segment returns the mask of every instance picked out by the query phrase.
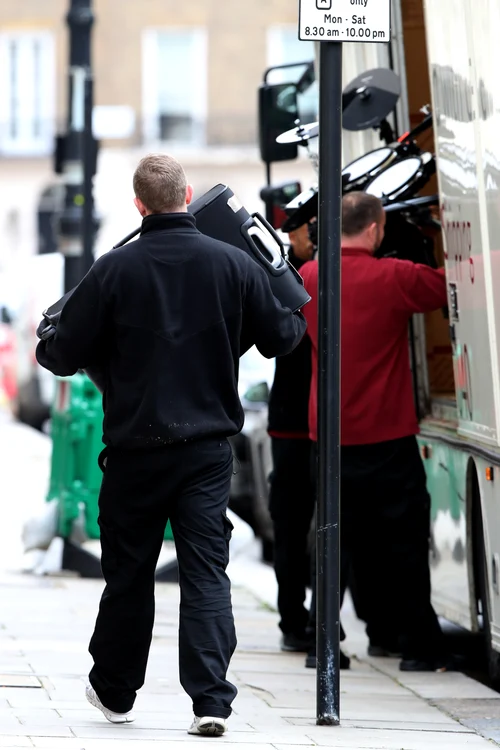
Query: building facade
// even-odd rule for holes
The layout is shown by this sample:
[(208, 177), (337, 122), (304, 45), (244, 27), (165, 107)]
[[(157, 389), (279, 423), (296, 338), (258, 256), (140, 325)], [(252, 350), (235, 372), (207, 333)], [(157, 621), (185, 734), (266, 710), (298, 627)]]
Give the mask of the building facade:
[[(298, 0), (187, 0), (91, 0), (95, 19), (92, 34), (92, 66), (94, 78), (94, 135), (102, 142), (94, 188), (97, 205), (104, 219), (97, 241), (99, 253), (107, 250), (136, 219), (130, 196), (132, 174), (139, 158), (149, 151), (169, 151), (181, 159), (199, 193), (221, 181), (232, 186), (249, 210), (264, 210), (258, 194), (265, 183), (265, 172), (257, 151), (257, 91), (266, 67), (315, 59), (313, 44), (298, 41)], [(38, 213), (45, 190), (59, 180), (53, 172), (54, 137), (66, 130), (69, 55), (66, 16), (73, 0), (21, 0), (0, 3), (0, 232), (0, 271), (14, 260), (34, 255), (39, 245)], [(388, 65), (388, 44), (345, 44), (343, 81), (346, 85), (363, 70)], [(273, 165), (272, 182), (300, 179), (305, 188), (317, 179), (303, 148), (299, 160)], [(373, 130), (343, 134), (344, 163), (380, 145), (377, 133)], [(308, 111), (313, 112), (318, 103), (313, 93)], [(280, 81), (278, 71), (271, 80)]]
[[(256, 91), (266, 67), (304, 59), (313, 60), (313, 44), (297, 41), (297, 4), (286, 0), (254, 0), (249, 4), (236, 0), (192, 0), (182, 3), (174, 0), (93, 0), (95, 19), (92, 35), (92, 58), (95, 81), (95, 126), (98, 136), (119, 146), (138, 146), (159, 143), (194, 147), (249, 144), (256, 143)], [(42, 156), (51, 153), (55, 131), (63, 129), (67, 110), (68, 30), (65, 21), (71, 0), (23, 0), (19, 3), (0, 3), (0, 155), (5, 156)]]

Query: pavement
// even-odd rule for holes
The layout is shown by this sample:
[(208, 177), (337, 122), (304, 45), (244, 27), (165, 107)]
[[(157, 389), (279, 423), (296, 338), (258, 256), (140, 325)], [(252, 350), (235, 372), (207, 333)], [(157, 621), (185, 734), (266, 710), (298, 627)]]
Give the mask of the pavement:
[(21, 529), (24, 520), (43, 504), (49, 472), (50, 440), (6, 418), (0, 421), (0, 493), (3, 503), (0, 544), (0, 748), (43, 748), (54, 750), (194, 750), (201, 743), (212, 742), (235, 746), (248, 745), (254, 750), (291, 750), (297, 746), (328, 748), (371, 748), (375, 750), (460, 750), (464, 748), (486, 748), (500, 745), (500, 694), (460, 673), (420, 674), (400, 673), (396, 660), (367, 658), (364, 630), (348, 602), (341, 615), (348, 637), (342, 646), (353, 657), (351, 671), (341, 672), (341, 726), (335, 727), (316, 726), (316, 672), (304, 668), (304, 656), (279, 652), (278, 616), (274, 610), (276, 587), (273, 570), (259, 561), (257, 545), (251, 540), (239, 546), (230, 567), (239, 646), (231, 664), (229, 677), (239, 689), (228, 734), (219, 739), (193, 738), (185, 732), (192, 718), (191, 703), (179, 684), (177, 658), (178, 586), (157, 584), (157, 617), (146, 683), (136, 702), (136, 723), (124, 726), (111, 725), (84, 700), (84, 685), (91, 663), (87, 648), (103, 586), (102, 581), (83, 580), (70, 575), (36, 576), (22, 573)]

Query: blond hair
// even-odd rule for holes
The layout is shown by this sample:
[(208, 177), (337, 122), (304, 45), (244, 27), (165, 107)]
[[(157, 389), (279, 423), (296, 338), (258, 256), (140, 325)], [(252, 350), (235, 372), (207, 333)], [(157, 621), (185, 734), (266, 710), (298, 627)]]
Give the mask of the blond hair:
[(133, 186), (135, 194), (149, 211), (156, 214), (173, 212), (185, 206), (187, 182), (185, 173), (181, 165), (174, 157), (164, 154), (150, 154), (140, 161), (133, 178)]

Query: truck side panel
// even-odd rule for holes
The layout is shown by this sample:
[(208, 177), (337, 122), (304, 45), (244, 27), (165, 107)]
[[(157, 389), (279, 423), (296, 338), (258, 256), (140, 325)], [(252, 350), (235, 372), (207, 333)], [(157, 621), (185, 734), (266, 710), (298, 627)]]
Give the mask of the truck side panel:
[[(436, 151), (449, 296), (457, 403), (462, 446), (450, 447), (443, 452), (437, 434), (431, 448), (438, 458), (426, 462), (433, 509), (434, 564), (433, 583), (436, 604), (440, 612), (467, 626), (463, 613), (469, 609), (471, 627), (476, 626), (474, 586), (479, 570), (473, 568), (473, 555), (485, 557), (489, 600), (491, 639), (494, 648), (500, 652), (500, 457), (498, 452), (500, 416), (500, 366), (497, 334), (500, 321), (500, 194), (499, 125), (500, 97), (496, 77), (500, 61), (500, 10), (497, 0), (425, 0), (427, 38), (435, 120)], [(474, 538), (473, 508), (480, 507), (483, 523), (483, 538)], [(471, 490), (472, 483), (464, 483), (464, 470), (477, 473), (479, 496)], [(464, 542), (467, 548), (464, 560), (467, 578), (461, 572), (460, 562)], [(465, 492), (464, 503), (458, 498)]]
[[(470, 0), (469, 32), (472, 40), (472, 67), (474, 71), (478, 166), (479, 202), (482, 213), (483, 235), (483, 245), (485, 249), (486, 299), (489, 315), (489, 332), (492, 363), (493, 391), (489, 397), (496, 407), (498, 415), (500, 408), (500, 367), (498, 338), (500, 330), (500, 149), (500, 91), (498, 85), (498, 72), (500, 64), (500, 8), (498, 0), (484, 0), (480, 3), (474, 3)], [(500, 563), (500, 472), (498, 468), (494, 470), (493, 481), (489, 471), (491, 464), (485, 461), (478, 461), (477, 465), (483, 515), (484, 545), (489, 583), (492, 645), (500, 651), (500, 591), (499, 587)]]
[(497, 37), (500, 32), (500, 7), (497, 0), (488, 0), (475, 4), (470, 1), (470, 18), (469, 31), (472, 42), (472, 67), (474, 75), (478, 183), (479, 203), (482, 213), (483, 235), (483, 246), (485, 255), (486, 301), (489, 313), (489, 332), (493, 369), (493, 392), (492, 396), (497, 412), (497, 425), (500, 420), (500, 369), (498, 337), (500, 329), (500, 178), (499, 140), (500, 124), (500, 92), (497, 79), (500, 62), (500, 50)]
[(496, 446), (498, 439), (491, 352), (488, 320), (486, 271), (489, 260), (483, 257), (484, 242), (478, 191), (476, 128), (474, 117), (474, 78), (471, 64), (472, 52), (468, 29), (470, 21), (469, 5), (461, 0), (426, 0), (425, 5), (429, 61), (435, 119), (436, 148), (447, 275), (450, 293), (450, 321), (454, 335), (454, 363), (460, 435)]
[(431, 541), (431, 568), (433, 600), (439, 614), (470, 630), (474, 629), (475, 623), (471, 615), (472, 609), (471, 604), (468, 559), (467, 554), (468, 545), (467, 534), (467, 471), (469, 456), (464, 452), (451, 447), (440, 441), (421, 437), (418, 442), (425, 451), (424, 465), (426, 470), (428, 490), (432, 498), (431, 515), (432, 524)]

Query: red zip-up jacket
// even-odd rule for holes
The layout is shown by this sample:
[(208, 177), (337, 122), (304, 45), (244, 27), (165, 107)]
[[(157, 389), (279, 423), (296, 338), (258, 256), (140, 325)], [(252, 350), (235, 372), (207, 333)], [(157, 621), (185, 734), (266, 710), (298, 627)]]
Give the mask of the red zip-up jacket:
[[(415, 407), (409, 358), (408, 323), (413, 313), (431, 312), (448, 304), (444, 270), (395, 259), (375, 259), (369, 250), (354, 248), (343, 248), (341, 266), (342, 317), (341, 322), (341, 445), (360, 445), (378, 443), (417, 434), (419, 430)], [(314, 260), (305, 264), (300, 270), (306, 288), (313, 300), (303, 309), (308, 325), (308, 333), (312, 342), (312, 379), (309, 406), (309, 426), (311, 439), (317, 442), (318, 331), (318, 262)]]

